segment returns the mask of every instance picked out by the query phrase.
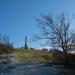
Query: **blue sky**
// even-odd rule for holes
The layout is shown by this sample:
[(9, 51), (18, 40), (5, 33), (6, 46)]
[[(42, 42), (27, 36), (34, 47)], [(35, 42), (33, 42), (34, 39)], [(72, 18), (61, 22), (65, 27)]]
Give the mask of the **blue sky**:
[[(36, 25), (36, 21), (35, 21), (34, 17), (40, 17), (41, 14), (47, 14), (52, 11), (54, 13), (61, 13), (65, 12), (64, 13), (68, 12), (69, 14), (70, 15), (75, 14), (75, 0), (0, 0), (0, 32), (1, 34), (5, 34), (9, 36), (10, 37), (10, 41), (12, 42), (15, 47), (20, 47), (24, 46), (24, 39), (26, 35), (28, 38), (28, 42), (30, 47), (38, 48), (42, 47), (40, 45), (41, 42), (40, 41), (36, 42), (33, 42), (32, 40), (32, 36), (38, 33), (40, 33), (39, 30)], [(74, 29), (75, 27), (74, 25), (75, 23), (73, 22), (71, 27)]]

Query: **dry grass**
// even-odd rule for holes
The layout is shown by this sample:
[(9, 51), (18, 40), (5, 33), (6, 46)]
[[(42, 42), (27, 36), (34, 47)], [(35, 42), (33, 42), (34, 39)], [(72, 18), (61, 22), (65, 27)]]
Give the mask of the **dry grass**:
[(20, 62), (47, 62), (51, 59), (49, 58), (52, 58), (52, 55), (48, 54), (50, 53), (46, 51), (41, 51), (37, 50), (39, 51), (36, 50), (24, 49), (23, 49), (18, 49), (15, 54), (16, 59)]

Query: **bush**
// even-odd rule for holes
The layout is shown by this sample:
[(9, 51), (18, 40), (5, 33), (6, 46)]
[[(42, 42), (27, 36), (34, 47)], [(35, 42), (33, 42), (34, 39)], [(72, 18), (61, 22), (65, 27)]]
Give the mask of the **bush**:
[(5, 53), (9, 53), (13, 51), (11, 50), (15, 50), (14, 49), (11, 43), (10, 42), (10, 38), (6, 35), (1, 35), (0, 33), (0, 54)]
[(43, 49), (41, 50), (43, 51), (47, 51), (49, 50), (45, 48)]
[(7, 45), (9, 44), (2, 44), (1, 42), (0, 47), (0, 54), (5, 53), (11, 53), (14, 49), (12, 45), (11, 44)]

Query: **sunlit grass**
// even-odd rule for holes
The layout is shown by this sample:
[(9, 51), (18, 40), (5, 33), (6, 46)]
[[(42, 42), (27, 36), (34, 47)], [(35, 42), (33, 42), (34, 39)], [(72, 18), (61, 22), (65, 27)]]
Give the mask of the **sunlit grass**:
[[(48, 59), (42, 55), (44, 54), (45, 56), (45, 53), (42, 52), (42, 54), (40, 54), (41, 51), (34, 50), (26, 49), (18, 49), (18, 51), (17, 49), (15, 53), (14, 51), (14, 54), (16, 58), (19, 63), (22, 62), (28, 62), (26, 63), (30, 62), (28, 63), (33, 62), (48, 62)], [(46, 55), (47, 55), (48, 54), (46, 54)]]

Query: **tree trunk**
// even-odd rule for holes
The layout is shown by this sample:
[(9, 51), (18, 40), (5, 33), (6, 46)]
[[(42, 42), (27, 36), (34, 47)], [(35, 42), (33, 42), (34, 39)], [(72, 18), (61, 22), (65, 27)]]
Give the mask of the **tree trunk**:
[(65, 65), (69, 65), (70, 62), (69, 61), (68, 53), (64, 50), (64, 56), (65, 58), (64, 63)]

